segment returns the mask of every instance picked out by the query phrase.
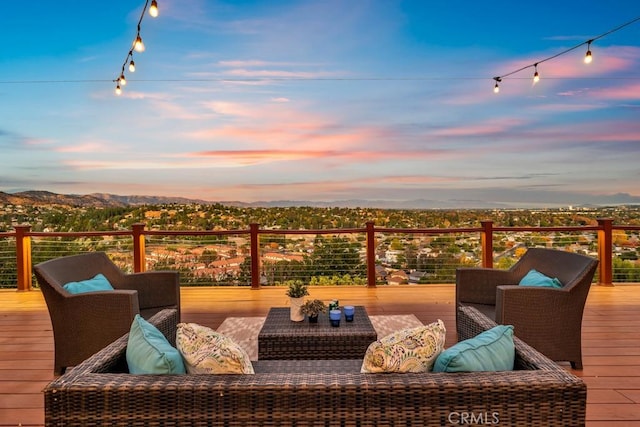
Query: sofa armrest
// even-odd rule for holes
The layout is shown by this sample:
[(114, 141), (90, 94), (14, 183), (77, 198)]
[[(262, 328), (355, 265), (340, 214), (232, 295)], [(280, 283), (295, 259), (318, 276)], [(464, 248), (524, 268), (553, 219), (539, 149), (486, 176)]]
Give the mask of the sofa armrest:
[[(516, 336), (514, 336), (514, 341), (516, 354), (515, 363), (515, 369), (522, 370), (538, 370), (557, 371), (562, 369), (556, 363), (552, 361), (537, 350)], [(460, 323), (459, 321), (458, 332), (461, 340), (472, 338), (484, 331), (488, 330), (496, 326), (497, 323), (483, 314), (475, 308), (470, 306), (462, 306), (458, 308)]]
[(513, 273), (508, 270), (503, 270), (487, 268), (458, 268), (456, 271), (456, 301), (458, 306), (461, 303), (471, 303), (495, 305), (496, 301), (496, 286), (516, 283)]

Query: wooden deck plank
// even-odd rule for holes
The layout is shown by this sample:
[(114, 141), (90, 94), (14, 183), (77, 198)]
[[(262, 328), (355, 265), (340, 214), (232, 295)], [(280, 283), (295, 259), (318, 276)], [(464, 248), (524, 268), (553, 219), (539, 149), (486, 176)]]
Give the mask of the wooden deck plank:
[(627, 404), (631, 403), (635, 403), (632, 399), (624, 395), (622, 392), (614, 390), (606, 389), (592, 389), (588, 390), (587, 401), (588, 404), (605, 404), (616, 403), (618, 404), (623, 403)]
[[(592, 287), (585, 310), (583, 329), (584, 371), (571, 371), (584, 378), (588, 386), (587, 427), (640, 427), (640, 321), (640, 285), (622, 285), (613, 287), (597, 286)], [(0, 426), (41, 426), (44, 420), (42, 389), (53, 377), (53, 340), (51, 326), (44, 301), (39, 291), (19, 292), (12, 290), (0, 290)], [(346, 287), (311, 288), (311, 296), (326, 300), (337, 298), (344, 304), (365, 305), (370, 315), (414, 313), (424, 324), (441, 318), (447, 327), (447, 345), (451, 345), (455, 339), (454, 287), (450, 285), (382, 287), (374, 289)], [(182, 288), (182, 302), (183, 321), (199, 323), (216, 328), (229, 316), (265, 316), (271, 306), (287, 306), (283, 288), (265, 288), (257, 291), (244, 288)]]

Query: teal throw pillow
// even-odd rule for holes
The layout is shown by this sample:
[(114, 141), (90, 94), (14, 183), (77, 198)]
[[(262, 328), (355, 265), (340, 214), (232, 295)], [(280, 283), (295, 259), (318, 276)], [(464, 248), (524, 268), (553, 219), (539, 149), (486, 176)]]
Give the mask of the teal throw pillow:
[(153, 325), (137, 314), (132, 323), (126, 351), (126, 360), (131, 374), (182, 374), (186, 373), (184, 363), (178, 350), (171, 345), (163, 334)]
[(534, 269), (531, 269), (521, 280), (519, 283), (520, 286), (534, 286), (541, 287), (562, 288), (562, 283), (556, 278), (552, 278), (545, 275), (541, 273)]
[(70, 282), (62, 286), (67, 291), (73, 294), (77, 294), (81, 293), (101, 291), (113, 291), (114, 289), (106, 277), (102, 274), (98, 274), (90, 279), (74, 282)]
[(462, 341), (443, 351), (437, 358), (433, 368), (433, 372), (467, 372), (490, 371), (505, 371), (514, 370), (515, 348), (513, 338), (513, 325), (498, 325), (493, 328), (483, 332), (473, 338)]

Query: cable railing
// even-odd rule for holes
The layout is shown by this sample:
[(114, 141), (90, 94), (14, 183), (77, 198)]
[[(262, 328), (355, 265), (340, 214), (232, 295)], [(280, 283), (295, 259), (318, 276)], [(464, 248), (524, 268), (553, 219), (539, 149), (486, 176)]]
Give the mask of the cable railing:
[(548, 247), (580, 253), (600, 259), (596, 280), (600, 284), (627, 283), (640, 283), (640, 225), (614, 225), (611, 219), (599, 219), (598, 225), (557, 227), (508, 227), (494, 226), (492, 221), (482, 221), (480, 227), (452, 228), (391, 228), (377, 227), (369, 221), (364, 228), (309, 230), (261, 229), (257, 223), (244, 230), (147, 230), (142, 223), (134, 224), (130, 230), (71, 232), (33, 232), (28, 225), (16, 226), (13, 232), (0, 233), (0, 287), (28, 290), (37, 285), (31, 273), (32, 265), (48, 259), (90, 251), (105, 251), (124, 272), (168, 269), (181, 271), (181, 286), (249, 286), (253, 288), (286, 284), (292, 281), (300, 281), (313, 285), (349, 285), (374, 286), (381, 285), (454, 283), (456, 267), (467, 266), (509, 268), (530, 247)]

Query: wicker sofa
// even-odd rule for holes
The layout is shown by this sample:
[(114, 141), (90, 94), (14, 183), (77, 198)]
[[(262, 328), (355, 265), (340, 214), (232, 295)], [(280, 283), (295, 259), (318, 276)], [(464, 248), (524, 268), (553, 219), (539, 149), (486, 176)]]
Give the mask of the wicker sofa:
[[(301, 360), (271, 360), (254, 362), (255, 375), (133, 375), (126, 373), (125, 353), (128, 339), (124, 336), (44, 388), (46, 426), (226, 426), (429, 426), (497, 424), (503, 426), (583, 426), (585, 422), (586, 386), (582, 380), (556, 365), (543, 355), (516, 338), (516, 370), (507, 372), (395, 374), (359, 374), (361, 360), (327, 361)], [(463, 307), (460, 320), (460, 338), (471, 337), (496, 324), (471, 307)], [(177, 317), (174, 310), (165, 310), (150, 319), (170, 340), (174, 340)]]

